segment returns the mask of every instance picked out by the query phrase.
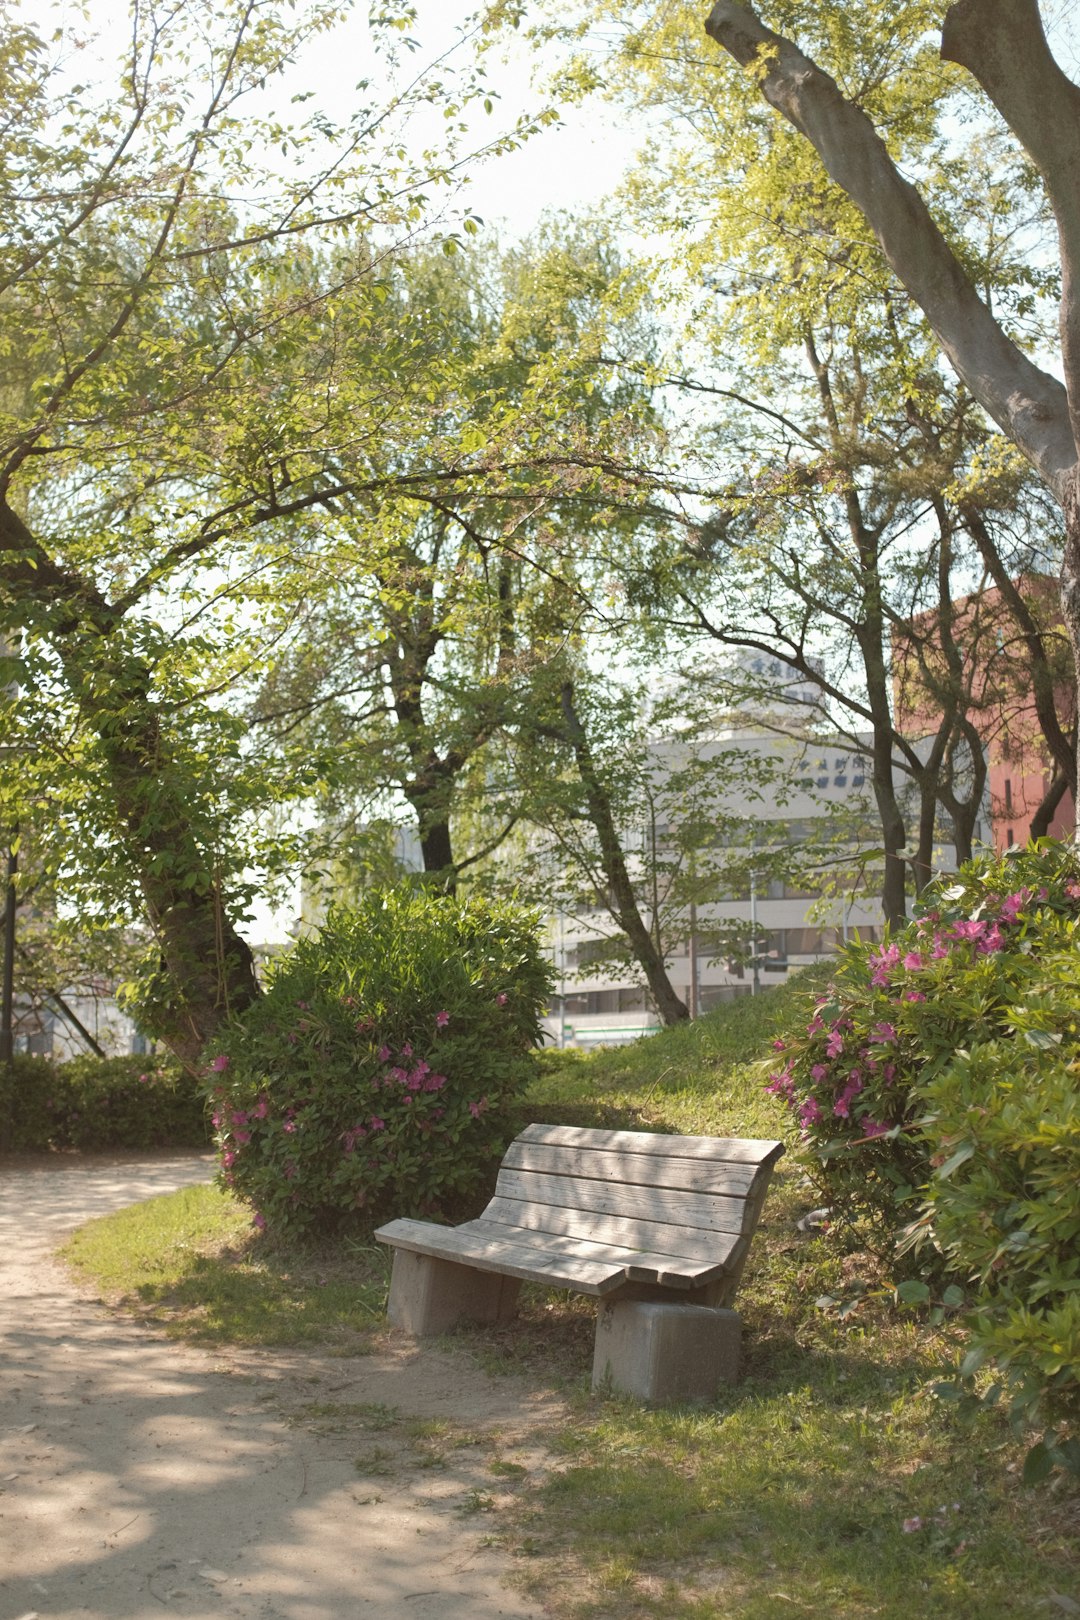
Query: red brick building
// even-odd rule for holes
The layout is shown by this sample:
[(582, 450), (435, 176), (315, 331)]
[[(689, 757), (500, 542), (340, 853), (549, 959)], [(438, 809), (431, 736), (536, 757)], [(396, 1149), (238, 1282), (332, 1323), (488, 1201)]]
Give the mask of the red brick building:
[[(897, 730), (910, 739), (922, 739), (935, 733), (949, 694), (955, 695), (983, 741), (987, 765), (987, 801), (991, 826), (982, 835), (999, 852), (1028, 840), (1032, 821), (1056, 778), (1055, 764), (1037, 714), (1030, 647), (997, 587), (956, 600), (952, 605), (951, 638), (961, 653), (960, 685), (948, 678), (934, 611), (916, 616), (913, 637), (896, 636), (893, 646), (893, 684)], [(1047, 658), (1057, 720), (1066, 734), (1075, 727), (1075, 685), (1067, 636), (1060, 618), (1057, 581), (1042, 575), (1019, 578), (1015, 584), (1038, 624)], [(1070, 837), (1077, 821), (1072, 789), (1066, 789), (1051, 817), (1048, 830), (1055, 837)]]

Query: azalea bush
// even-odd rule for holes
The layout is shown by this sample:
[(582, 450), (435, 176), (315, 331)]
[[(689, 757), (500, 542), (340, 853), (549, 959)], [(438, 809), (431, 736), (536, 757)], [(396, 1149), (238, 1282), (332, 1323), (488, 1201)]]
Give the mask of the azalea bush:
[(505, 1146), (510, 1106), (528, 1081), (550, 974), (538, 945), (535, 918), (516, 907), (400, 889), (368, 895), (355, 910), (335, 910), (319, 933), (303, 940), (272, 968), (267, 993), (234, 1024), (209, 1056), (210, 1085), (224, 1182), (252, 1205), (257, 1226), (303, 1234), (367, 1228), (393, 1214), (432, 1214), (452, 1208), (479, 1186)]
[(924, 891), (916, 916), (906, 929), (879, 945), (854, 942), (839, 951), (830, 987), (817, 997), (806, 1026), (774, 1043), (780, 1057), (771, 1065), (766, 1088), (787, 1103), (803, 1141), (805, 1164), (840, 1218), (862, 1219), (882, 1252), (891, 1252), (896, 1233), (917, 1215), (931, 1169), (944, 1170), (943, 1136), (928, 1118), (927, 1087), (965, 1052), (985, 1042), (1008, 1040), (1018, 1028), (1028, 1072), (1041, 1051), (1077, 1046), (1076, 1029), (1042, 1030), (1033, 1012), (1047, 983), (1046, 961), (1068, 962), (1080, 909), (1080, 866), (1073, 848), (1043, 842), (1015, 855), (972, 863)]
[(841, 951), (831, 986), (817, 998), (805, 1027), (779, 1041), (767, 1088), (786, 1101), (800, 1132), (805, 1163), (837, 1219), (855, 1224), (898, 1273), (913, 1273), (905, 1298), (927, 1298), (946, 1281), (949, 1296), (968, 1299), (972, 1345), (966, 1375), (989, 1355), (1004, 1373), (1016, 1411), (1080, 1419), (1080, 866), (1075, 848), (1043, 841), (1019, 853), (970, 864), (926, 892), (912, 924), (880, 946), (853, 944)]

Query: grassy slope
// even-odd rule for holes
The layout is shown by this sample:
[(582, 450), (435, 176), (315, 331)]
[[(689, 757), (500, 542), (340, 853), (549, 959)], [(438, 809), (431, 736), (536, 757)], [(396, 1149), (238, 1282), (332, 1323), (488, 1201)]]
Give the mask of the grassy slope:
[[(929, 1614), (948, 1620), (991, 1620), (1080, 1611), (1076, 1494), (1062, 1482), (1040, 1493), (1022, 1490), (1015, 1467), (1023, 1451), (992, 1418), (964, 1431), (928, 1390), (956, 1342), (878, 1304), (842, 1324), (816, 1310), (814, 1301), (863, 1266), (825, 1234), (800, 1234), (794, 1225), (814, 1196), (789, 1155), (775, 1179), (740, 1300), (745, 1332), (745, 1377), (710, 1410), (658, 1412), (587, 1393), (594, 1309), (587, 1300), (527, 1289), (519, 1322), (464, 1331), (457, 1342), (491, 1371), (510, 1368), (564, 1383), (574, 1416), (548, 1439), (558, 1463), (548, 1482), (526, 1495), (505, 1533), (522, 1559), (523, 1577), (558, 1615), (677, 1620), (768, 1620), (793, 1613), (898, 1620)], [(613, 1052), (543, 1054), (522, 1113), (528, 1118), (771, 1137), (786, 1125), (751, 1066), (795, 1010), (794, 987), (737, 1003), (688, 1026)], [(378, 1263), (363, 1251), (347, 1262), (361, 1290), (338, 1290), (340, 1261), (275, 1254), (242, 1233), (222, 1200), (214, 1229), (144, 1240), (137, 1295), (178, 1330), (257, 1342), (310, 1336), (360, 1348), (381, 1284)]]

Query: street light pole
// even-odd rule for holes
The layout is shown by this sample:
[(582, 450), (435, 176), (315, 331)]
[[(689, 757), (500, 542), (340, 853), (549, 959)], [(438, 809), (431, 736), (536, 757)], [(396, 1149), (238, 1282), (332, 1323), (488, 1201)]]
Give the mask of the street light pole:
[(750, 882), (752, 975), (752, 994), (756, 995), (760, 992), (759, 960), (757, 948), (757, 903), (756, 872), (750, 871)]

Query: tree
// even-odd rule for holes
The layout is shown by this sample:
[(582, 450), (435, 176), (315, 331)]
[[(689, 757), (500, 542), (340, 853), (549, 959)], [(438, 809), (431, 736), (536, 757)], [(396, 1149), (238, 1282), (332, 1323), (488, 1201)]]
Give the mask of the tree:
[[(543, 465), (556, 480), (565, 461), (544, 438), (543, 413), (507, 424), (483, 452), (463, 439), (461, 419), (444, 410), (446, 376), (415, 307), (403, 325), (388, 312), (384, 272), (396, 242), (428, 228), (431, 200), (462, 159), (452, 146), (408, 161), (401, 123), (416, 105), (437, 102), (459, 147), (462, 108), (487, 92), (478, 75), (419, 77), (369, 97), (340, 129), (317, 109), (289, 123), (259, 98), (315, 35), (339, 23), (344, 10), (322, 0), (282, 13), (269, 0), (152, 4), (136, 9), (127, 55), (114, 86), (79, 87), (33, 30), (10, 20), (0, 45), (0, 80), (9, 114), (0, 133), (0, 291), (7, 370), (0, 408), (0, 630), (21, 632), (20, 696), (5, 700), (7, 731), (54, 831), (51, 857), (68, 901), (100, 919), (145, 918), (155, 958), (139, 1004), (140, 1018), (192, 1064), (219, 1021), (258, 994), (251, 952), (240, 928), (261, 872), (281, 866), (292, 850), (266, 834), (265, 808), (312, 791), (316, 774), (302, 762), (287, 779), (253, 748), (236, 695), (255, 688), (274, 645), (288, 635), (301, 576), (334, 570), (323, 519), (336, 500), (394, 491), (428, 497)], [(525, 123), (491, 142), (492, 151), (523, 137)]]
[[(1013, 626), (1001, 623), (1003, 606), (1015, 612), (1055, 769), (1045, 820), (1065, 772), (1075, 773), (1075, 743), (1055, 709), (1050, 636), (1037, 629), (1012, 580), (1032, 551), (1054, 548), (1054, 531), (966, 391), (942, 374), (933, 340), (844, 192), (827, 183), (810, 148), (758, 113), (754, 78), (718, 97), (715, 66), (692, 41), (693, 10), (681, 4), (630, 8), (599, 0), (580, 9), (608, 24), (603, 72), (584, 60), (574, 66), (579, 81), (664, 112), (626, 189), (645, 230), (663, 235), (662, 266), (688, 327), (683, 360), (667, 371), (702, 423), (695, 455), (721, 493), (712, 518), (685, 543), (675, 534), (657, 558), (659, 579), (635, 585), (652, 614), (669, 627), (778, 656), (820, 687), (823, 704), (869, 754), (884, 846), (883, 903), (892, 922), (904, 917), (908, 850), (917, 889), (928, 876), (940, 813), (948, 813), (960, 856), (969, 854), (985, 776), (975, 700), (980, 636), (1018, 644)], [(879, 116), (898, 159), (927, 175), (937, 204), (985, 290), (1029, 336), (1036, 334), (1046, 278), (1018, 259), (1017, 240), (1030, 231), (1031, 178), (986, 130), (956, 132), (956, 85), (926, 51), (927, 7), (909, 4), (842, 25), (832, 5), (803, 8), (849, 87)], [(918, 745), (895, 724), (893, 648), (916, 661), (939, 700), (932, 739)], [(953, 643), (951, 598), (970, 595), (987, 572), (1002, 595), (991, 612), (966, 614), (966, 647)], [(1015, 543), (1007, 533), (1017, 505), (1037, 521), (1029, 543)], [(671, 585), (684, 613), (672, 612)]]
[(1030, 358), (977, 290), (958, 247), (945, 234), (919, 189), (904, 177), (864, 108), (791, 40), (767, 26), (751, 8), (726, 0), (716, 0), (705, 29), (752, 76), (762, 96), (814, 146), (830, 178), (865, 216), (891, 269), (925, 315), (952, 366), (987, 413), (1032, 464), (1060, 504), (1066, 522), (1061, 606), (1080, 670), (1080, 290), (1080, 211), (1076, 182), (1080, 145), (1080, 89), (1066, 77), (1050, 52), (1036, 0), (960, 0), (946, 11), (941, 47), (942, 59), (967, 69), (1038, 170), (1057, 224), (1061, 277), (1059, 328), (1064, 385)]
[(589, 669), (605, 651), (603, 643), (551, 661), (545, 701), (538, 702), (530, 725), (519, 728), (512, 741), (510, 766), (520, 795), (523, 824), (507, 871), (517, 890), (585, 930), (582, 961), (595, 973), (630, 966), (639, 973), (662, 1020), (669, 1025), (685, 1019), (691, 1010), (671, 983), (671, 957), (691, 951), (743, 961), (752, 947), (745, 921), (731, 916), (726, 902), (749, 897), (751, 871), (761, 880), (802, 878), (839, 857), (840, 830), (797, 848), (788, 839), (782, 809), (800, 787), (799, 746), (763, 748), (724, 739), (726, 717), (715, 685), (672, 677), (662, 694), (650, 688), (648, 664), (628, 668), (618, 681)]
[[(512, 794), (494, 792), (487, 751), (497, 734), (521, 727), (537, 671), (590, 609), (587, 551), (590, 532), (628, 523), (587, 480), (578, 490), (525, 476), (516, 487), (339, 497), (323, 523), (325, 542), (340, 560), (337, 581), (302, 598), (295, 643), (273, 662), (253, 715), (278, 746), (311, 750), (325, 782), (319, 843), (355, 842), (366, 823), (378, 837), (384, 816), (412, 812), (426, 877), (449, 889), (505, 836), (518, 814)], [(650, 430), (648, 394), (600, 363), (606, 332), (625, 324), (626, 271), (587, 227), (552, 222), (532, 239), (505, 253), (479, 244), (456, 256), (416, 251), (401, 259), (388, 279), (388, 302), (403, 321), (414, 306), (426, 311), (428, 338), (446, 375), (440, 407), (474, 446), (485, 448), (509, 417), (535, 414), (540, 399), (547, 430), (564, 438), (614, 443), (622, 432), (634, 443)], [(335, 884), (344, 877), (343, 861), (330, 850)]]

